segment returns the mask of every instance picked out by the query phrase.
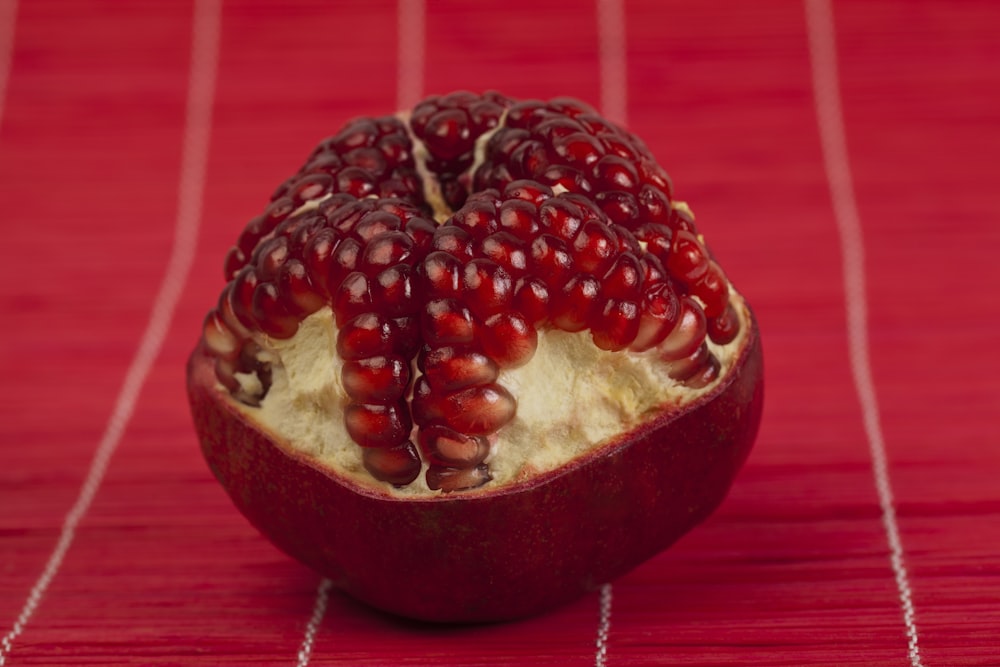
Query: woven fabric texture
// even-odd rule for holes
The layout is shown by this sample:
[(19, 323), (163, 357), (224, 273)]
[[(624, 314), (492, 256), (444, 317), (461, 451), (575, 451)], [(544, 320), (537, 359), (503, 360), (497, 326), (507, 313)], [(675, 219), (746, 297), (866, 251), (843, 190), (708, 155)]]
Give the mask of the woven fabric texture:
[[(94, 0), (0, 0), (0, 452), (0, 665), (687, 665), (1000, 666), (1000, 304), (1000, 188), (997, 183), (1000, 143), (1000, 4), (993, 2), (727, 2), (458, 0), (192, 0), (124, 3)], [(455, 89), (496, 89), (516, 97), (574, 96), (589, 101), (642, 137), (670, 173), (733, 281), (753, 304), (764, 336), (767, 397), (758, 443), (722, 508), (675, 546), (593, 594), (539, 618), (478, 627), (430, 627), (384, 617), (329, 589), (320, 577), (276, 550), (239, 515), (201, 458), (184, 395), (184, 364), (222, 285), (222, 258), (240, 230), (319, 141), (355, 116), (387, 112)]]

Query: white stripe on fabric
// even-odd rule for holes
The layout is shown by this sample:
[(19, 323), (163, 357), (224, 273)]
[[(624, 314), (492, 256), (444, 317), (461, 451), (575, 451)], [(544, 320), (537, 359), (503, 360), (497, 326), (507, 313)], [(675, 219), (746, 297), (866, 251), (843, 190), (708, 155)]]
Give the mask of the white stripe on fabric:
[(627, 95), (626, 34), (624, 0), (596, 0), (598, 29), (600, 80), (600, 100), (602, 115), (622, 126), (627, 125)]
[(102, 483), (109, 464), (132, 417), (139, 395), (162, 346), (191, 267), (196, 249), (205, 177), (217, 64), (221, 0), (195, 0), (192, 30), (191, 61), (176, 217), (171, 253), (142, 338), (130, 365), (76, 501), (65, 517), (58, 541), (12, 627), (0, 642), (0, 665), (4, 665), (16, 639), (24, 630), (58, 572), (75, 537), (78, 526), (88, 511)]
[(610, 631), (612, 603), (612, 585), (609, 583), (602, 586), (599, 593), (599, 620), (596, 641), (595, 667), (606, 667), (608, 652), (608, 638)]
[(397, 79), (397, 109), (402, 110), (410, 109), (419, 102), (424, 93), (425, 43), (425, 0), (398, 0), (397, 14), (398, 22), (398, 56)]
[(7, 86), (13, 53), (14, 38), (18, 9), (18, 0), (0, 0), (0, 126), (3, 120)]
[(914, 607), (897, 520), (875, 387), (870, 363), (867, 327), (867, 307), (862, 226), (855, 199), (839, 90), (835, 27), (830, 0), (805, 0), (815, 104), (825, 166), (842, 249), (848, 336), (851, 370), (861, 410), (872, 462), (873, 474), (889, 549), (890, 561), (898, 592), (908, 644), (908, 655), (912, 667), (922, 667)]
[(298, 655), (297, 667), (307, 667), (310, 661), (316, 635), (319, 627), (326, 613), (332, 582), (328, 578), (323, 578), (317, 588), (312, 614), (307, 624), (303, 640)]

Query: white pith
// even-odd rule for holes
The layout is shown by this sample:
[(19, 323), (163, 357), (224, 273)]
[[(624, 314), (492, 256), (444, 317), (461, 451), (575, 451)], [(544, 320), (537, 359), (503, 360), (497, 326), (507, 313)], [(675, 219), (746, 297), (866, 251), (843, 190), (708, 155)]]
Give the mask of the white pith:
[[(493, 479), (482, 490), (489, 491), (560, 467), (661, 413), (679, 409), (712, 390), (728, 376), (743, 346), (750, 317), (742, 297), (730, 287), (730, 300), (740, 318), (740, 332), (732, 342), (721, 346), (706, 338), (709, 348), (722, 365), (718, 378), (707, 386), (696, 389), (682, 385), (669, 376), (670, 367), (655, 348), (642, 353), (604, 351), (593, 344), (589, 331), (573, 333), (547, 329), (538, 331), (538, 348), (528, 364), (501, 372), (499, 382), (517, 398), (516, 418), (490, 437), (491, 452), (486, 461)], [(258, 408), (237, 404), (249, 421), (256, 422), (275, 437), (278, 444), (359, 485), (392, 495), (408, 497), (438, 495), (427, 486), (423, 473), (409, 486), (398, 488), (375, 480), (362, 464), (362, 449), (349, 437), (343, 420), (344, 408), (350, 401), (340, 379), (343, 363), (336, 351), (337, 329), (331, 308), (325, 307), (302, 321), (296, 334), (289, 339), (273, 339), (259, 332), (254, 336), (262, 351), (259, 356), (271, 366), (271, 384)], [(417, 171), (423, 181), (424, 195), (439, 224), (450, 216), (437, 178), (426, 166), (428, 154), (422, 142), (411, 134)], [(485, 143), (504, 123), (478, 139), (469, 175), (485, 160)], [(247, 395), (260, 395), (264, 389), (255, 375), (236, 375)], [(293, 216), (319, 206), (321, 198), (302, 205)], [(399, 115), (409, 130), (408, 116)], [(673, 205), (687, 209), (686, 203), (677, 202)]]

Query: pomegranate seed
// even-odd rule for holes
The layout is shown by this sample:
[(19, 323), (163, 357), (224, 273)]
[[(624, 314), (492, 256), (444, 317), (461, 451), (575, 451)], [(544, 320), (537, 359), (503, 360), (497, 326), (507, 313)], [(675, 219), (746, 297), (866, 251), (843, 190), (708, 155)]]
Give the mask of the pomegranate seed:
[(432, 465), (463, 468), (470, 468), (482, 463), (490, 452), (490, 447), (486, 438), (482, 436), (469, 436), (442, 425), (431, 425), (420, 429), (418, 439), (421, 449), (425, 454)]
[(508, 110), (507, 125), (514, 128), (530, 127), (533, 123), (533, 121), (537, 122), (539, 113), (545, 109), (545, 103), (539, 100), (525, 100), (514, 103)]
[(496, 431), (512, 419), (516, 411), (516, 400), (505, 388), (495, 382), (486, 385), (471, 387), (442, 396), (437, 401), (441, 422), (460, 432), (469, 435), (487, 435)]
[(333, 294), (333, 308), (338, 327), (343, 327), (347, 321), (372, 310), (372, 300), (368, 277), (360, 271), (354, 271), (347, 275)]
[(562, 240), (550, 234), (542, 233), (534, 240), (530, 248), (532, 271), (536, 276), (544, 276), (546, 284), (552, 286), (561, 286), (568, 280), (573, 269), (572, 257), (566, 243)]
[(294, 203), (296, 208), (307, 201), (320, 198), (332, 189), (334, 180), (328, 173), (312, 173), (306, 174), (295, 181), (289, 188), (286, 194)]
[(514, 306), (525, 318), (528, 322), (534, 325), (539, 325), (548, 319), (550, 297), (547, 285), (539, 278), (532, 276), (527, 276), (518, 280), (515, 286)]
[(692, 293), (699, 298), (704, 305), (705, 314), (707, 318), (713, 319), (723, 314), (729, 302), (729, 284), (720, 266), (713, 260), (708, 260), (707, 269), (703, 276), (691, 287)]
[(203, 322), (203, 337), (206, 344), (214, 356), (233, 359), (239, 352), (239, 341), (234, 334), (223, 321), (217, 310), (211, 310)]
[(359, 167), (346, 167), (338, 173), (336, 181), (336, 187), (338, 191), (348, 193), (360, 199), (372, 194), (375, 190), (375, 179), (363, 169)]
[(480, 250), (483, 255), (500, 266), (513, 278), (520, 277), (528, 268), (527, 255), (524, 242), (508, 232), (498, 232), (489, 236), (482, 241)]
[(422, 428), (441, 417), (440, 407), (437, 402), (437, 397), (429, 381), (425, 376), (421, 375), (414, 381), (411, 399), (411, 412), (414, 422)]
[(602, 144), (595, 137), (583, 132), (578, 132), (565, 137), (553, 139), (553, 146), (557, 155), (574, 165), (591, 165), (599, 161), (604, 155), (605, 150)]
[(377, 126), (373, 119), (362, 118), (353, 120), (334, 137), (331, 142), (333, 148), (340, 154), (346, 153), (354, 148), (371, 145), (378, 133)]
[[(522, 143), (531, 137), (531, 133), (512, 124), (513, 116), (508, 115), (507, 124), (489, 139), (486, 153), (493, 158), (492, 164), (489, 160), (483, 164), (480, 169), (487, 169), (503, 166), (510, 161), (513, 153)], [(484, 190), (483, 183), (489, 179), (478, 178), (476, 190)]]
[(496, 360), (470, 347), (445, 346), (429, 349), (420, 359), (420, 367), (434, 391), (447, 393), (475, 385), (487, 384), (496, 380), (500, 371)]
[(430, 466), (426, 474), (426, 481), (429, 488), (447, 493), (478, 488), (492, 479), (487, 466), (481, 464), (471, 468), (457, 468), (442, 466)]
[(489, 100), (473, 102), (468, 109), (469, 116), (474, 132), (477, 136), (497, 126), (504, 109), (501, 105)]
[(609, 154), (615, 155), (631, 162), (635, 162), (639, 159), (637, 147), (628, 139), (616, 130), (608, 130), (600, 134), (601, 141)]
[(502, 203), (499, 212), (499, 227), (520, 239), (526, 240), (535, 236), (539, 228), (538, 213), (537, 207), (534, 203), (520, 199), (508, 199)]
[(644, 282), (644, 271), (640, 259), (630, 252), (624, 252), (614, 259), (614, 264), (607, 270), (602, 282), (602, 292), (605, 296), (622, 299), (635, 300), (639, 298)]
[(421, 275), (425, 291), (428, 296), (449, 298), (459, 296), (460, 290), (462, 267), (461, 260), (446, 251), (433, 251), (426, 256), (421, 266)]
[(595, 344), (601, 349), (615, 351), (624, 349), (633, 343), (639, 332), (640, 322), (640, 309), (638, 303), (612, 298), (605, 303), (598, 321), (592, 329), (592, 337)]
[(573, 240), (583, 223), (583, 211), (566, 197), (558, 196), (545, 201), (538, 209), (539, 220), (542, 226), (548, 232), (566, 241)]
[(639, 177), (638, 172), (632, 161), (628, 160), (617, 155), (606, 155), (598, 160), (593, 169), (594, 179), (599, 187), (607, 191), (624, 191), (635, 194), (639, 187)]
[(470, 310), (454, 299), (434, 299), (425, 305), (421, 322), (421, 328), (424, 341), (433, 347), (469, 343), (473, 341), (475, 334), (474, 322)]
[(328, 266), (327, 284), (332, 287), (339, 284), (344, 277), (358, 268), (359, 258), (363, 250), (362, 243), (354, 238), (345, 238), (334, 248)]
[(262, 331), (275, 338), (283, 339), (292, 337), (297, 331), (299, 318), (288, 311), (276, 285), (270, 282), (261, 282), (254, 289), (252, 305), (252, 313)]
[(619, 247), (622, 252), (630, 252), (638, 256), (645, 256), (645, 250), (631, 230), (625, 227), (619, 226), (615, 228), (615, 232), (619, 240)]
[(220, 294), (215, 311), (218, 315), (222, 323), (240, 340), (245, 340), (251, 337), (251, 330), (246, 327), (237, 317), (233, 309), (233, 300), (232, 293), (234, 286), (235, 280), (227, 283)]
[(370, 284), (373, 306), (380, 311), (394, 317), (406, 316), (416, 314), (419, 310), (419, 304), (414, 300), (413, 287), (412, 268), (406, 264), (399, 264), (388, 268), (378, 274)]
[(635, 339), (629, 347), (634, 351), (645, 351), (660, 344), (675, 327), (681, 316), (681, 305), (679, 299), (666, 283), (648, 288), (643, 297), (639, 326), (639, 330)]
[(546, 200), (553, 196), (553, 192), (551, 188), (536, 181), (521, 179), (509, 183), (504, 189), (503, 193), (505, 202), (512, 200), (523, 200), (531, 203), (536, 207)]
[(323, 202), (319, 207), (319, 211), (327, 220), (328, 225), (339, 232), (346, 234), (351, 233), (358, 224), (373, 208), (371, 200), (359, 200), (354, 196), (347, 194), (348, 199), (332, 198)]
[(672, 197), (672, 184), (668, 175), (652, 158), (647, 151), (647, 155), (637, 161), (639, 173), (640, 177), (644, 183), (650, 184), (662, 192), (668, 199)]
[(345, 361), (342, 370), (341, 377), (344, 388), (348, 395), (357, 402), (380, 403), (392, 402), (401, 398), (409, 384), (410, 376), (410, 367), (408, 362), (400, 355), (388, 355)]
[(591, 325), (598, 307), (601, 288), (599, 279), (587, 274), (579, 274), (572, 277), (561, 290), (556, 292), (553, 299), (551, 313), (551, 319), (554, 325), (562, 330), (570, 332), (581, 331)]
[(496, 205), (492, 201), (481, 198), (470, 198), (452, 217), (450, 223), (464, 229), (475, 240), (480, 240), (498, 229)]
[(683, 381), (686, 386), (693, 388), (701, 388), (707, 386), (717, 379), (721, 373), (721, 365), (718, 359), (714, 355), (710, 355), (707, 360), (696, 373), (690, 375)]
[(469, 304), (474, 314), (482, 320), (507, 308), (513, 297), (513, 283), (509, 274), (497, 263), (487, 259), (474, 259), (464, 266), (462, 279), (463, 293), (463, 301)]
[(668, 279), (668, 275), (661, 261), (651, 254), (646, 253), (639, 260), (643, 278), (643, 284), (650, 285), (666, 282)]
[(519, 145), (512, 153), (510, 159), (513, 164), (517, 166), (517, 171), (527, 175), (542, 173), (548, 169), (552, 164), (546, 146), (541, 141), (529, 140)]
[(563, 141), (572, 136), (581, 133), (585, 127), (575, 120), (562, 116), (555, 116), (547, 119), (537, 125), (534, 129), (535, 134), (541, 138), (546, 144), (550, 145), (557, 141)]
[(679, 231), (674, 235), (670, 253), (666, 260), (665, 265), (672, 275), (689, 285), (694, 285), (705, 273), (708, 269), (709, 259), (701, 243), (690, 231)]
[(302, 260), (308, 274), (310, 282), (321, 296), (327, 296), (329, 292), (329, 271), (332, 255), (341, 239), (335, 229), (324, 228), (317, 231), (315, 235), (306, 243), (302, 253)]
[(426, 98), (417, 104), (412, 111), (409, 121), (410, 127), (417, 136), (421, 136), (425, 133), (427, 124), (433, 114), (437, 112), (440, 107), (442, 99), (438, 96), (432, 96)]
[(325, 305), (325, 300), (312, 284), (305, 266), (299, 259), (289, 259), (278, 272), (277, 283), (280, 299), (290, 313), (300, 317), (304, 317), (317, 311)]
[(378, 180), (385, 175), (389, 165), (385, 155), (378, 148), (370, 147), (360, 147), (347, 152), (343, 156), (343, 162), (348, 165), (360, 168)]
[(278, 271), (288, 258), (288, 239), (283, 236), (277, 236), (263, 242), (256, 250), (253, 257), (258, 279), (264, 281), (273, 280), (277, 275)]
[(432, 243), (432, 247), (436, 250), (443, 251), (463, 260), (471, 258), (473, 254), (473, 245), (472, 240), (468, 232), (458, 226), (450, 225), (443, 225), (436, 230)]
[(699, 372), (712, 356), (707, 344), (703, 342), (688, 356), (675, 359), (670, 361), (669, 368), (669, 373), (672, 378), (679, 381), (683, 381)]
[(481, 342), (484, 352), (502, 368), (514, 368), (526, 364), (533, 356), (537, 348), (538, 334), (531, 321), (522, 313), (514, 311), (506, 311), (494, 315), (483, 322), (481, 329)]
[(334, 173), (344, 166), (344, 160), (335, 152), (328, 150), (321, 150), (321, 145), (314, 154), (308, 161), (303, 169), (304, 173), (323, 173), (330, 174)]
[(372, 276), (385, 268), (405, 261), (412, 254), (413, 240), (404, 231), (387, 231), (375, 235), (367, 244), (360, 259), (359, 268)]
[(576, 116), (575, 119), (584, 129), (593, 134), (604, 137), (608, 135), (616, 135), (620, 132), (611, 122), (601, 117), (595, 113), (585, 113)]
[(352, 234), (364, 244), (370, 244), (378, 237), (387, 233), (396, 231), (402, 228), (401, 218), (393, 212), (380, 210), (366, 213), (353, 225)]
[(292, 257), (301, 258), (307, 244), (318, 232), (326, 226), (326, 219), (321, 215), (304, 211), (303, 214), (291, 217), (280, 223), (273, 233), (288, 237), (289, 253)]
[(554, 187), (559, 186), (573, 193), (588, 193), (593, 190), (593, 186), (580, 169), (573, 167), (562, 165), (553, 165), (548, 168), (540, 175), (541, 179)]
[(671, 208), (669, 199), (663, 192), (648, 184), (644, 184), (640, 189), (637, 199), (640, 210), (640, 215), (645, 221), (660, 224), (667, 224), (671, 218)]
[(628, 192), (616, 191), (600, 191), (595, 196), (595, 202), (613, 223), (627, 227), (631, 226), (639, 215), (639, 204), (635, 196)]
[(232, 246), (227, 253), (224, 262), (224, 277), (227, 281), (232, 279), (241, 268), (246, 265), (247, 260), (246, 256), (240, 248), (236, 246)]
[(739, 318), (734, 307), (730, 303), (721, 315), (709, 321), (707, 325), (708, 334), (712, 341), (720, 345), (724, 345), (729, 343), (736, 338), (740, 328)]
[(675, 326), (658, 347), (661, 354), (666, 360), (677, 360), (691, 355), (703, 342), (707, 333), (707, 325), (704, 314), (700, 307), (688, 297), (680, 299), (680, 316)]
[(396, 351), (393, 344), (393, 330), (389, 320), (377, 313), (364, 313), (346, 322), (339, 332), (336, 345), (338, 354), (344, 360), (357, 360), (370, 357), (391, 355)]
[(267, 222), (267, 216), (259, 216), (250, 220), (245, 227), (238, 238), (236, 244), (237, 249), (246, 257), (251, 257), (255, 249), (262, 239), (271, 230), (264, 227)]
[(422, 137), (426, 143), (429, 151), (440, 159), (448, 160), (456, 158), (471, 149), (470, 141), (471, 133), (469, 125), (469, 119), (465, 111), (454, 109), (447, 109), (436, 112), (427, 120)]
[(422, 467), (422, 463), (413, 443), (408, 441), (394, 447), (384, 448), (368, 448), (363, 450), (363, 464), (365, 468), (375, 479), (400, 487), (406, 486), (413, 482), (420, 474)]
[(609, 268), (619, 251), (617, 236), (610, 226), (598, 220), (589, 220), (583, 224), (573, 243), (573, 249), (575, 265), (578, 270), (596, 275), (604, 275)]
[(279, 223), (287, 218), (298, 207), (290, 197), (285, 196), (281, 196), (272, 200), (265, 210), (263, 217), (263, 226), (262, 230), (267, 233), (274, 229)]
[(248, 330), (254, 330), (258, 328), (253, 312), (253, 295), (258, 283), (256, 274), (252, 267), (248, 265), (242, 269), (233, 280), (229, 295), (229, 302), (232, 312), (241, 325)]
[(345, 425), (349, 435), (361, 447), (395, 447), (407, 441), (412, 427), (409, 411), (405, 403), (401, 401), (393, 404), (370, 404), (352, 403), (346, 406), (344, 411)]
[(431, 221), (423, 217), (414, 217), (409, 219), (404, 227), (406, 234), (412, 239), (413, 245), (413, 250), (416, 255), (421, 256), (430, 248), (437, 225)]

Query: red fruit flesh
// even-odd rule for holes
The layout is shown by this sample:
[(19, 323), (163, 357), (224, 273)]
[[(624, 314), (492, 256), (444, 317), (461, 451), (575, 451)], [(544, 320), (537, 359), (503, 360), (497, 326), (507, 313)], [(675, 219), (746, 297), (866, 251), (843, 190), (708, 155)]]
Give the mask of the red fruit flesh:
[[(604, 582), (666, 546), (718, 504), (752, 443), (761, 409), (760, 346), (754, 318), (699, 234), (689, 207), (675, 199), (669, 178), (641, 141), (574, 99), (516, 101), (496, 93), (457, 93), (425, 99), (408, 114), (354, 120), (316, 148), (301, 169), (277, 189), (262, 214), (250, 220), (224, 259), (225, 288), (203, 323), (202, 340), (189, 366), (189, 391), (197, 428), (210, 464), (243, 511), (283, 549), (320, 569), (351, 593), (389, 611), (431, 620), (490, 620), (533, 613)], [(380, 546), (355, 545), (375, 566), (369, 575), (348, 545), (367, 539)], [(339, 523), (323, 529), (319, 517)], [(469, 533), (475, 540), (444, 539)]]

